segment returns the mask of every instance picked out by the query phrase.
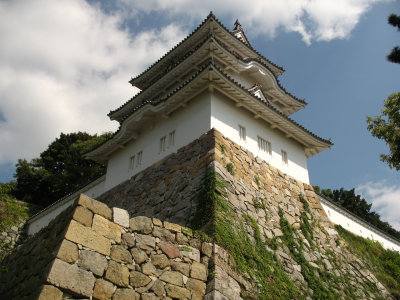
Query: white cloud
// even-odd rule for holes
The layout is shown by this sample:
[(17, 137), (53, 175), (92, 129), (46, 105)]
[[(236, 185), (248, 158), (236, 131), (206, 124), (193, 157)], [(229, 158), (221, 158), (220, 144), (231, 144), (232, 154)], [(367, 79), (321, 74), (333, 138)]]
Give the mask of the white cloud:
[(378, 182), (369, 182), (356, 188), (356, 192), (362, 195), (362, 197), (372, 203), (372, 209), (380, 214), (383, 220), (388, 221), (392, 226), (398, 230), (400, 230), (400, 186), (391, 185), (383, 181)]
[[(219, 18), (239, 18), (249, 36), (262, 34), (272, 37), (280, 30), (299, 33), (307, 43), (316, 40), (330, 40), (336, 38), (346, 38), (362, 16), (373, 3), (386, 0), (284, 0), (280, 1), (262, 0), (249, 2), (228, 0), (214, 1), (153, 0), (141, 1), (118, 0), (116, 9), (105, 12), (98, 3), (89, 4), (84, 0), (35, 0), (29, 1), (16, 0), (12, 1), (0, 1), (0, 34), (2, 43), (0, 49), (0, 164), (15, 162), (17, 158), (35, 158), (61, 132), (87, 131), (91, 133), (114, 130), (118, 127), (105, 116), (109, 110), (117, 108), (137, 91), (126, 82), (133, 76), (141, 72), (187, 35), (188, 23), (192, 25), (204, 19), (211, 9)], [(141, 18), (152, 12), (156, 12), (170, 20), (170, 24), (159, 30), (148, 29), (142, 32), (140, 26), (133, 28), (123, 27), (128, 24), (140, 24)], [(129, 30), (137, 32), (134, 37)]]
[(146, 66), (156, 60), (186, 35), (178, 26), (172, 24), (160, 30), (150, 30), (141, 32), (133, 37), (120, 26), (124, 20), (118, 13), (108, 14), (82, 0), (64, 0), (50, 1), (39, 0), (35, 1), (0, 1), (0, 35), (2, 39), (0, 50), (0, 112), (5, 121), (0, 118), (0, 164), (23, 158), (30, 159), (39, 155), (53, 139), (63, 132), (86, 131), (93, 133), (117, 129), (117, 122), (111, 122), (106, 115), (110, 110), (118, 107), (135, 94), (136, 90), (128, 84), (129, 79), (144, 70)]
[(130, 0), (119, 0), (119, 5), (136, 17), (142, 13), (161, 12), (166, 15), (172, 17), (180, 16), (186, 19), (195, 19), (203, 18), (211, 9), (219, 17), (239, 18), (249, 33), (253, 35), (264, 34), (270, 37), (274, 37), (279, 29), (289, 32), (298, 32), (308, 45), (312, 40), (321, 41), (328, 41), (339, 38), (348, 38), (351, 32), (359, 21), (361, 16), (366, 13), (372, 4), (379, 2), (387, 2), (388, 0), (282, 0), (258, 0), (254, 1), (228, 0), (205, 0), (201, 1), (191, 0), (172, 0), (168, 1), (160, 0), (134, 1)]

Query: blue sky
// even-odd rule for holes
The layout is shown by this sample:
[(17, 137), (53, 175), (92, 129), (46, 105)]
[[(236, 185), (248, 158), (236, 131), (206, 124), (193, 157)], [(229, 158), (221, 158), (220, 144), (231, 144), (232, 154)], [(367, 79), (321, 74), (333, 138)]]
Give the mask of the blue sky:
[(87, 131), (91, 133), (99, 133), (117, 129), (117, 124), (108, 120), (106, 114), (126, 101), (137, 91), (128, 84), (128, 80), (142, 71), (187, 35), (212, 11), (226, 27), (232, 28), (234, 21), (238, 18), (254, 48), (278, 65), (283, 66), (286, 71), (280, 78), (281, 83), (290, 93), (309, 102), (306, 109), (292, 115), (295, 120), (323, 138), (331, 138), (334, 143), (332, 150), (323, 152), (308, 160), (311, 184), (327, 188), (356, 188), (384, 218), (400, 230), (400, 190), (399, 173), (390, 169), (379, 160), (379, 154), (388, 152), (388, 147), (382, 142), (372, 137), (366, 128), (366, 116), (378, 115), (388, 94), (400, 91), (400, 65), (387, 62), (385, 57), (394, 46), (400, 44), (400, 32), (386, 23), (389, 13), (400, 13), (400, 3), (395, 1), (363, 0), (358, 1), (342, 0), (338, 1), (318, 0), (253, 1), (249, 4), (242, 1), (163, 1), (159, 0), (139, 1), (118, 0), (113, 2), (75, 0), (65, 1), (38, 0), (29, 2), (16, 0), (0, 2), (0, 33), (2, 44), (0, 53), (0, 182), (11, 180), (17, 158), (31, 159), (38, 156), (61, 132)]

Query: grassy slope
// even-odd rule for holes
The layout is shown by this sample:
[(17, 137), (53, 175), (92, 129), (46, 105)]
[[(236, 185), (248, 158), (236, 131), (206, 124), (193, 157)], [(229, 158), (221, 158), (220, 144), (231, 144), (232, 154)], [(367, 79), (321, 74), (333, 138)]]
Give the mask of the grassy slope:
[(397, 252), (384, 249), (380, 243), (354, 235), (340, 226), (335, 226), (340, 235), (347, 243), (354, 254), (362, 258), (369, 263), (371, 269), (376, 277), (390, 292), (395, 299), (400, 299), (400, 254)]

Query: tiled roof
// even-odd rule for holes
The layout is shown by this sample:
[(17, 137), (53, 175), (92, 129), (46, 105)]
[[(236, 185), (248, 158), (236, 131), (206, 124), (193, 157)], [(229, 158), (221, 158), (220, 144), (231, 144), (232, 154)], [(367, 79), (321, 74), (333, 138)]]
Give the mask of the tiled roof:
[[(289, 96), (293, 99), (297, 101), (302, 104), (307, 105), (306, 101), (295, 96), (289, 92), (281, 85), (279, 80), (277, 76), (273, 72), (273, 70), (259, 58), (247, 58), (245, 59), (237, 53), (233, 51), (226, 45), (212, 34), (208, 34), (206, 38), (201, 41), (197, 46), (187, 52), (180, 60), (180, 61), (175, 64), (166, 72), (160, 73), (160, 75), (151, 82), (154, 83), (161, 78), (171, 71), (191, 55), (199, 48), (211, 38), (227, 51), (237, 58), (243, 62), (247, 63), (252, 62), (257, 62), (265, 68), (269, 70), (274, 77), (280, 89)], [(108, 115), (109, 116), (116, 112), (120, 110), (131, 102), (144, 92), (147, 90), (142, 90), (137, 94), (123, 104), (118, 108), (109, 112)]]
[(115, 137), (121, 130), (126, 120), (131, 115), (145, 106), (150, 105), (157, 106), (157, 105), (166, 101), (181, 90), (207, 69), (210, 71), (216, 71), (229, 80), (233, 84), (239, 88), (253, 98), (262, 103), (285, 119), (313, 137), (324, 143), (330, 145), (334, 145), (330, 140), (321, 138), (296, 122), (283, 113), (268, 102), (264, 101), (260, 98), (256, 96), (250, 91), (249, 91), (243, 86), (218, 67), (212, 59), (208, 59), (206, 63), (193, 75), (182, 83), (172, 91), (166, 95), (159, 99), (155, 100), (148, 100), (144, 101), (131, 109), (127, 115), (125, 115), (117, 131), (108, 139), (101, 144), (86, 153), (92, 152), (100, 147)]
[(151, 69), (160, 62), (167, 56), (171, 53), (197, 32), (206, 22), (210, 20), (214, 20), (228, 33), (260, 57), (269, 63), (283, 72), (285, 72), (283, 68), (273, 63), (273, 62), (266, 58), (262, 55), (249, 44), (248, 44), (235, 36), (233, 32), (226, 28), (215, 16), (211, 11), (210, 13), (205, 20), (204, 18), (202, 23), (195, 28), (197, 29), (194, 30), (185, 38), (159, 59), (140, 74), (134, 78), (133, 78), (129, 81), (131, 84)]

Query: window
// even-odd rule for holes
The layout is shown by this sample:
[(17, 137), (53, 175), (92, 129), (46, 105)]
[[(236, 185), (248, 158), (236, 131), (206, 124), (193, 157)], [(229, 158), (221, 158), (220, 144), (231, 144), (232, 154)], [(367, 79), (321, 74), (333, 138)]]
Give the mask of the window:
[(246, 131), (245, 127), (244, 127), (240, 125), (239, 126), (239, 130), (240, 140), (242, 141), (246, 141)]
[(282, 162), (287, 165), (288, 163), (288, 159), (287, 152), (283, 150), (281, 151), (282, 155)]
[(159, 153), (164, 152), (166, 149), (166, 136), (165, 136), (161, 138), (160, 141), (159, 149)]
[(129, 162), (129, 169), (127, 170), (133, 170), (135, 165), (135, 155), (134, 155), (130, 157)]
[(260, 137), (258, 137), (258, 145), (259, 151), (262, 151), (268, 153), (270, 155), (272, 154), (271, 143), (268, 141)]
[(168, 143), (168, 147), (173, 147), (175, 144), (175, 130), (169, 133)]
[(136, 165), (137, 167), (141, 165), (142, 161), (142, 155), (143, 151), (141, 151), (137, 153), (137, 158)]

